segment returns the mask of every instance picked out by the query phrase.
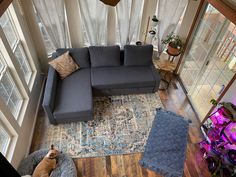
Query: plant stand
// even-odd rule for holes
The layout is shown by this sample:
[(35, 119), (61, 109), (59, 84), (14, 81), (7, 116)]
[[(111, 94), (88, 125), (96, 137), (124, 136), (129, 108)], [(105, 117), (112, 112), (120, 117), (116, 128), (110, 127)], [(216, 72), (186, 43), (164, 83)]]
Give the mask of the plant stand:
[(176, 66), (176, 63), (173, 62), (169, 60), (163, 60), (162, 59), (154, 61), (154, 64), (157, 69), (159, 69), (159, 72), (161, 77), (161, 81), (165, 83), (165, 86), (163, 88), (159, 88), (160, 90), (164, 90), (168, 89), (168, 88), (173, 77)]

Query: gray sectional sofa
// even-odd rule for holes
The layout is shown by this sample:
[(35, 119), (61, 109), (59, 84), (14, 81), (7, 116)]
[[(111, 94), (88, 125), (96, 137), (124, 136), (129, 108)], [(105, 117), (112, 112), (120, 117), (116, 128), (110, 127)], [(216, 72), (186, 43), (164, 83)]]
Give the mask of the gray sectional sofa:
[(57, 49), (55, 53), (53, 53), (53, 58), (57, 57), (69, 50), (70, 55), (80, 67), (80, 69), (73, 73), (63, 80), (59, 78), (57, 73), (51, 66), (49, 69), (43, 101), (43, 107), (49, 119), (50, 123), (54, 124), (78, 121), (87, 121), (93, 119), (93, 96), (103, 96), (128, 94), (147, 93), (156, 92), (158, 89), (160, 81), (160, 77), (158, 72), (155, 68), (152, 61), (153, 46), (151, 45), (138, 46), (130, 45), (126, 45), (122, 51), (119, 46), (92, 46), (88, 48)]

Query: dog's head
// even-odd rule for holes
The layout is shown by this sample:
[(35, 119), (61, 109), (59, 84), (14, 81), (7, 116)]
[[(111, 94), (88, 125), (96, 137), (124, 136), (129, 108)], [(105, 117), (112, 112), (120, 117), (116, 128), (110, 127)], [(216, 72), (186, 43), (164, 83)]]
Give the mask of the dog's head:
[(51, 149), (49, 151), (46, 156), (47, 157), (51, 159), (56, 158), (58, 155), (59, 151), (54, 148), (54, 145), (51, 145)]

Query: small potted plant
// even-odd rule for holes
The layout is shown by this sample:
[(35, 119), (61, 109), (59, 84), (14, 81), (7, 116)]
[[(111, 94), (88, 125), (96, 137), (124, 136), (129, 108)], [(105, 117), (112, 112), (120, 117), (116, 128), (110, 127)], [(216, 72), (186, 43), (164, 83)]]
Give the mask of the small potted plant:
[(150, 30), (148, 34), (148, 38), (151, 40), (155, 37), (156, 33), (156, 31), (154, 30)]
[(156, 16), (157, 15), (153, 15), (152, 20), (151, 26), (154, 27), (156, 27), (159, 21)]
[(167, 35), (166, 39), (163, 39), (162, 42), (164, 44), (168, 44), (168, 53), (173, 54), (171, 55), (176, 55), (180, 54), (183, 46), (183, 44), (181, 40), (178, 35), (175, 35), (174, 32), (172, 32), (168, 35)]

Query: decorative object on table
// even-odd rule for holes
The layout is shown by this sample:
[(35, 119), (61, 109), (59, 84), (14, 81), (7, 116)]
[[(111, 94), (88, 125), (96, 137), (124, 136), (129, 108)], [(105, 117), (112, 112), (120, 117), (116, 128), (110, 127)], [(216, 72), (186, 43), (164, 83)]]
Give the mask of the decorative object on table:
[(14, 168), (3, 155), (0, 151), (0, 153), (0, 176), (7, 177), (21, 177), (18, 173)]
[(121, 0), (99, 0), (102, 1), (104, 4), (112, 6), (116, 6), (119, 2)]
[[(57, 167), (52, 172), (50, 176), (51, 177), (77, 177), (77, 173), (75, 165), (71, 157), (64, 153), (59, 153), (57, 157)], [(42, 149), (44, 150), (39, 150), (34, 152), (25, 158), (20, 164), (18, 170), (18, 172), (22, 175), (32, 174), (33, 173), (35, 168), (41, 161), (46, 155), (48, 153), (48, 149)]]
[(204, 154), (204, 157), (208, 163), (208, 167), (213, 176), (236, 176), (236, 122), (235, 117), (236, 107), (234, 104), (227, 102), (223, 102), (218, 104), (215, 100), (210, 100), (213, 104), (218, 106), (215, 112), (211, 114), (205, 123), (200, 127), (204, 135), (205, 139), (199, 143), (201, 150)]
[(36, 167), (33, 173), (32, 177), (38, 177), (45, 176), (49, 176), (53, 170), (57, 167), (57, 161), (56, 159), (59, 153), (54, 147), (54, 145), (51, 145), (51, 147), (49, 151), (41, 161)]
[[(71, 157), (75, 158), (92, 157), (113, 155), (122, 154), (126, 154), (138, 152), (143, 152), (147, 137), (151, 127), (155, 114), (156, 107), (163, 107), (158, 93), (144, 94), (137, 94), (117, 96), (99, 97), (95, 97), (93, 101), (94, 107), (94, 120), (86, 122), (79, 122), (63, 124), (60, 124), (56, 126), (49, 124), (48, 120), (43, 111), (36, 124), (38, 128), (35, 133), (38, 135), (35, 142), (32, 146), (31, 151), (47, 147), (51, 144), (53, 144), (64, 152), (68, 153)], [(44, 133), (40, 132), (45, 125), (46, 127)]]
[(157, 69), (159, 69), (159, 73), (161, 77), (161, 82), (159, 88), (159, 90), (164, 90), (168, 89), (169, 86), (174, 75), (174, 72), (176, 68), (177, 64), (168, 60), (161, 59), (159, 60), (154, 60), (154, 64)]
[(166, 36), (166, 39), (163, 39), (162, 42), (164, 44), (168, 44), (168, 47), (167, 52), (169, 55), (176, 56), (180, 54), (183, 46), (183, 44), (179, 36), (174, 34), (174, 32), (171, 32), (170, 34)]
[(147, 44), (147, 43), (151, 44), (156, 35), (157, 31), (157, 26), (159, 21), (156, 16), (157, 15), (153, 15), (151, 22), (151, 28), (148, 32), (148, 29), (150, 21), (150, 17), (148, 17), (148, 21), (145, 35), (144, 43)]
[(150, 132), (142, 159), (140, 161), (140, 165), (166, 177), (179, 177), (183, 175), (185, 156), (187, 143), (188, 131), (189, 122), (182, 117), (172, 112), (164, 110), (161, 108), (156, 109), (156, 115), (152, 125), (151, 131)]

